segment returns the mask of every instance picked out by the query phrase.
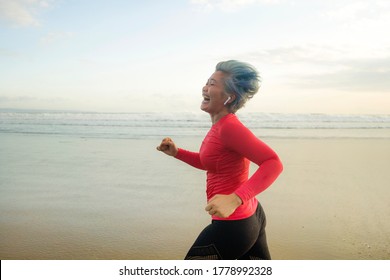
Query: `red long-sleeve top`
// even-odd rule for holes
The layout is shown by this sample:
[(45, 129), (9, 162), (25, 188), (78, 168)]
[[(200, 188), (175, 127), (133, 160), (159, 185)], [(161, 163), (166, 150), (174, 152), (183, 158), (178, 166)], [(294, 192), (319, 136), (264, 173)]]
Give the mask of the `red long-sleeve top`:
[[(253, 215), (257, 207), (258, 202), (255, 196), (263, 191), (272, 184), (282, 171), (282, 164), (276, 153), (268, 146), (254, 135), (249, 129), (244, 126), (234, 114), (228, 114), (222, 118), (215, 124), (211, 128), (203, 141), (199, 152), (192, 152), (179, 148), (176, 158), (194, 167), (207, 171), (207, 183), (206, 192), (208, 201), (217, 194), (229, 194), (234, 193), (240, 197), (243, 203), (236, 209), (234, 213), (227, 218), (221, 218), (213, 215), (211, 219), (220, 220), (234, 220), (243, 219)], [(249, 179), (249, 166), (250, 162), (256, 163), (259, 167)]]

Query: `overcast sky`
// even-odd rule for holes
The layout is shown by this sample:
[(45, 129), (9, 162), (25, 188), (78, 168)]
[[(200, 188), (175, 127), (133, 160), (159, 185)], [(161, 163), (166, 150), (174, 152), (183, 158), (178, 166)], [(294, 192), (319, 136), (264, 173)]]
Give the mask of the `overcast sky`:
[(243, 110), (254, 112), (299, 113), (390, 114), (390, 1), (316, 0), (180, 0), (166, 1), (40, 0), (0, 0), (0, 108), (58, 109), (115, 112), (137, 112), (141, 111), (164, 112), (198, 111), (201, 100), (201, 89), (219, 61), (237, 59), (251, 63), (260, 71), (263, 81), (260, 91)]

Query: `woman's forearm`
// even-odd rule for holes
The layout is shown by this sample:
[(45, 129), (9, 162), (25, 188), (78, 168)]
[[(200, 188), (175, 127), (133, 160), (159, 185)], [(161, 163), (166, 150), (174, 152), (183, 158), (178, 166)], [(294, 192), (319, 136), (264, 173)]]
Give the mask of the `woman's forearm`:
[(195, 152), (188, 151), (183, 149), (179, 148), (177, 153), (175, 157), (176, 158), (196, 168), (203, 170), (205, 170), (205, 169), (201, 162), (199, 153)]

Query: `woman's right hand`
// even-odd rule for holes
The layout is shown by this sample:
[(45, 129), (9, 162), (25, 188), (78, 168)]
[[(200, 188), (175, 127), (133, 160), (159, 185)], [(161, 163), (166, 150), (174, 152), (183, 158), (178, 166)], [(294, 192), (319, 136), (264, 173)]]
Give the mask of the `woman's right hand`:
[(164, 138), (159, 146), (157, 146), (157, 150), (163, 152), (168, 155), (171, 156), (175, 157), (177, 154), (178, 153), (178, 149), (172, 139), (168, 137)]

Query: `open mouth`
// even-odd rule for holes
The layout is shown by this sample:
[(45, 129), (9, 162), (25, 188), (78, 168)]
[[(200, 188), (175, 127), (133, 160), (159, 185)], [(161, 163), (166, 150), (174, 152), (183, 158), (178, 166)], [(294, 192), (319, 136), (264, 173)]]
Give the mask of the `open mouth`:
[(203, 95), (203, 103), (207, 103), (210, 102), (210, 97), (206, 95)]

